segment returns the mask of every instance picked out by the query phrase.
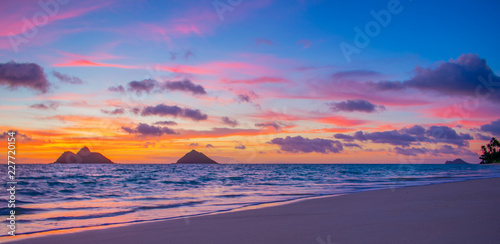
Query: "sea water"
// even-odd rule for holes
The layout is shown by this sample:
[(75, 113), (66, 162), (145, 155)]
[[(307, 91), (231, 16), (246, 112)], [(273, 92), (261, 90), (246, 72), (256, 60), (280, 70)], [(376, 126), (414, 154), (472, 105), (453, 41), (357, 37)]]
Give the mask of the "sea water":
[[(319, 196), (344, 194), (372, 190), (441, 183), (483, 178), (500, 177), (500, 167), (483, 165), (438, 165), (422, 164), (416, 165), (330, 164), (299, 164), (249, 165), (240, 164), (226, 165), (203, 165), (147, 164), (125, 165), (121, 164), (105, 165), (17, 165), (16, 216), (16, 234), (41, 233), (48, 231), (132, 223), (184, 217), (187, 225), (190, 217), (205, 214), (236, 210), (250, 206), (255, 207), (263, 206), (267, 203), (284, 203), (295, 200)], [(1, 215), (8, 218), (7, 199), (1, 207)], [(8, 234), (6, 224), (0, 226), (1, 236)], [(5, 166), (0, 169), (2, 175), (7, 175)]]

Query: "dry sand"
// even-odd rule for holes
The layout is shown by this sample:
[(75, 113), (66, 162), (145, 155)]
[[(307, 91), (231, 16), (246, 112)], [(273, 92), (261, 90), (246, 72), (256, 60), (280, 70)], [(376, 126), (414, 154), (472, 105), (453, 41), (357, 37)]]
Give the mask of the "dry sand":
[(145, 223), (65, 234), (51, 235), (29, 239), (23, 239), (14, 243), (48, 243), (52, 244), (63, 243), (75, 244), (80, 243), (159, 243), (220, 244), (265, 243), (276, 244), (280, 243), (293, 244), (315, 243), (320, 244), (345, 243), (500, 243), (500, 178), (450, 183), (357, 193), (340, 196), (306, 200), (280, 206), (211, 215), (192, 218), (187, 221), (182, 219)]

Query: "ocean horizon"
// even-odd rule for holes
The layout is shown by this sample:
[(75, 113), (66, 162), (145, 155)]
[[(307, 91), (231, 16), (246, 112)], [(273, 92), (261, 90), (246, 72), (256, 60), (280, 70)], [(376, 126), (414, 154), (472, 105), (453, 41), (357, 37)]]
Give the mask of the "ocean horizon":
[[(333, 196), (365, 191), (406, 187), (485, 178), (500, 177), (500, 167), (485, 165), (389, 164), (229, 164), (207, 165), (151, 164), (111, 164), (107, 165), (75, 164), (64, 165), (58, 164), (32, 164), (28, 165), (17, 165), (16, 209), (17, 235), (40, 233), (52, 231), (115, 225), (179, 218), (184, 218), (189, 225), (189, 217), (248, 208), (263, 207), (272, 204), (281, 204), (297, 200), (325, 196)], [(6, 206), (0, 210), (6, 216), (9, 210)], [(2, 233), (8, 233), (5, 224), (2, 228)]]

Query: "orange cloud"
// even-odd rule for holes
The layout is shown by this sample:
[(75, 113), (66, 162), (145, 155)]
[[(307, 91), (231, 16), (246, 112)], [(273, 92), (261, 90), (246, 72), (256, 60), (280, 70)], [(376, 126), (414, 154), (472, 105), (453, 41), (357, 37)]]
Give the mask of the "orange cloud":
[(253, 85), (253, 84), (272, 83), (289, 83), (289, 81), (283, 78), (274, 77), (262, 76), (264, 77), (259, 77), (252, 79), (247, 79), (233, 80), (223, 79), (222, 81), (223, 83), (234, 84), (240, 83)]
[(168, 65), (156, 65), (156, 69), (169, 72), (186, 74), (209, 75), (226, 75), (234, 73), (254, 76), (255, 75), (272, 74), (276, 72), (271, 69), (267, 67), (255, 64), (243, 62), (233, 61), (216, 61), (212, 62), (204, 63), (196, 65)]
[(348, 127), (361, 125), (366, 124), (370, 121), (368, 121), (365, 120), (351, 119), (341, 116), (332, 116), (330, 117), (326, 117), (318, 119), (317, 122), (322, 123), (331, 124)]
[(356, 131), (358, 129), (350, 128), (324, 128), (320, 129), (315, 129), (303, 131), (298, 131), (293, 133), (301, 134), (314, 133), (343, 133)]

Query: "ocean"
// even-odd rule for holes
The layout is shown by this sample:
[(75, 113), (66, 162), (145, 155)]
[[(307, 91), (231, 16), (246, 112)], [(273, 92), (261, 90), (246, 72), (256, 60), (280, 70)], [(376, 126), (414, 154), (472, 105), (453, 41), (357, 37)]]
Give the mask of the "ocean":
[[(185, 222), (189, 225), (189, 217), (206, 214), (285, 203), (290, 201), (320, 196), (337, 195), (363, 191), (421, 185), (485, 178), (500, 177), (500, 167), (483, 165), (450, 165), (408, 164), (379, 165), (367, 164), (299, 164), (249, 165), (238, 164), (226, 165), (177, 165), (173, 164), (99, 165), (17, 165), (16, 218), (17, 234), (40, 233), (49, 231), (132, 223), (186, 217)], [(7, 198), (1, 208), (1, 216), (8, 217)], [(0, 227), (2, 237), (7, 235), (7, 228), (5, 224)], [(1, 174), (5, 176), (7, 167), (0, 167)]]

